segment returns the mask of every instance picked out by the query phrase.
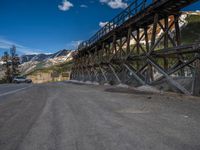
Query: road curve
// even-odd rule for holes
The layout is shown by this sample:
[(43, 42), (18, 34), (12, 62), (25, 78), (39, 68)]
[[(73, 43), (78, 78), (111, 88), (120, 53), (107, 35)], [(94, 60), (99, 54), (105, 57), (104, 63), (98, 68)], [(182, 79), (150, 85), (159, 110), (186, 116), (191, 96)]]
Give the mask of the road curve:
[(32, 86), (14, 93), (5, 95), (0, 97), (0, 150), (151, 150), (196, 150), (200, 149), (200, 100), (196, 98), (173, 94), (166, 94), (164, 95), (143, 93), (106, 87), (87, 85), (82, 85), (60, 82), (62, 83), (51, 83)]

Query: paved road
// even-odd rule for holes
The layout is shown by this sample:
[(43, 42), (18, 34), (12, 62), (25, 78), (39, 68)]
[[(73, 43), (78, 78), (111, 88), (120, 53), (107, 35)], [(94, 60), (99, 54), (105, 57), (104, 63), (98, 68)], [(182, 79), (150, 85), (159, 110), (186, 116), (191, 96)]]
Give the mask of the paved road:
[(3, 97), (1, 96), (12, 94), (20, 91), (30, 87), (33, 85), (30, 84), (4, 84), (0, 85), (0, 97)]
[[(108, 89), (104, 87), (87, 85), (81, 85), (66, 83), (48, 83), (50, 84), (35, 85), (11, 94), (0, 96), (0, 150), (200, 150), (200, 98), (184, 97), (180, 95), (163, 95), (142, 93), (114, 88)], [(26, 87), (29, 85), (12, 85), (16, 90), (21, 86)]]

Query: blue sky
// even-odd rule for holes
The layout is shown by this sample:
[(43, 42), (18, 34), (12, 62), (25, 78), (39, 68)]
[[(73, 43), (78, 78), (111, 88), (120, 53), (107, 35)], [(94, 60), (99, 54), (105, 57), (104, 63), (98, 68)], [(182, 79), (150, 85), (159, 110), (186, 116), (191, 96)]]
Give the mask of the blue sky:
[[(132, 0), (65, 0), (0, 0), (0, 55), (6, 50), (13, 44), (17, 45), (17, 50), (19, 54), (41, 53), (52, 53), (57, 51), (61, 49), (74, 49), (80, 41), (86, 40), (96, 32), (100, 28), (99, 24), (102, 22), (108, 21), (111, 19), (124, 9)], [(200, 2), (197, 3), (185, 9), (186, 10), (195, 10), (200, 9)]]

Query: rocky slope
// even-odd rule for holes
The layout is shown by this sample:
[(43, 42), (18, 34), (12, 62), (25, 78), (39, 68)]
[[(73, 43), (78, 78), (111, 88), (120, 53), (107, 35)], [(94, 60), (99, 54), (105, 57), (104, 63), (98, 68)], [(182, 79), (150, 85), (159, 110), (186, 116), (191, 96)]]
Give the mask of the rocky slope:
[(21, 58), (21, 63), (23, 63), (33, 61), (44, 61), (50, 59), (58, 58), (59, 57), (68, 55), (71, 51), (69, 50), (63, 49), (65, 50), (61, 50), (55, 53), (51, 54), (38, 54), (26, 55), (22, 55)]
[(47, 68), (56, 65), (61, 64), (68, 61), (72, 60), (72, 55), (73, 51), (66, 50), (62, 50), (52, 54), (47, 54), (29, 55), (25, 55), (21, 56), (21, 60), (20, 71), (23, 73), (21, 74), (26, 74), (38, 69)]

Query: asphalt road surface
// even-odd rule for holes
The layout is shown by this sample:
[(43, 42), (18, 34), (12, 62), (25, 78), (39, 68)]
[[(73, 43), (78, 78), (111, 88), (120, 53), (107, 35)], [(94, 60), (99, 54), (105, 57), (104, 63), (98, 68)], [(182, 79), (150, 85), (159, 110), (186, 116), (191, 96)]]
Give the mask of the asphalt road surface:
[(189, 97), (173, 94), (168, 94), (160, 95), (108, 87), (65, 83), (53, 83), (37, 85), (29, 85), (25, 84), (17, 85), (0, 85), (0, 150), (200, 150), (200, 98)]

